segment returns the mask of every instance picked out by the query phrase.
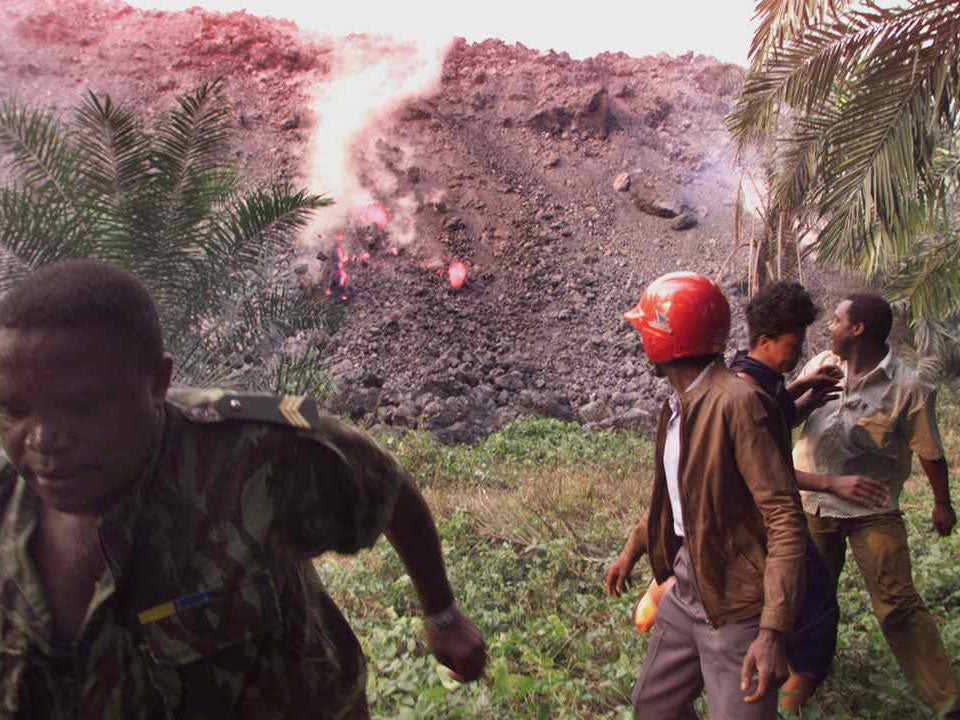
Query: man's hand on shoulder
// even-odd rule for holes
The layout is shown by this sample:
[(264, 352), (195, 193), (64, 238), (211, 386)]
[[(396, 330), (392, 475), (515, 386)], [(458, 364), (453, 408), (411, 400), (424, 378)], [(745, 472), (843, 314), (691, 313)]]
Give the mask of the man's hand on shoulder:
[(812, 374), (801, 377), (789, 384), (788, 391), (796, 400), (798, 412), (805, 416), (838, 397), (840, 392), (839, 384), (842, 379), (842, 371), (836, 365), (830, 365), (820, 368)]
[(942, 537), (946, 537), (951, 534), (956, 524), (956, 514), (950, 502), (936, 502), (932, 512), (932, 520), (933, 526), (937, 533)]
[(429, 618), (425, 620), (427, 642), (431, 651), (438, 661), (452, 671), (452, 677), (461, 682), (469, 682), (482, 677), (487, 660), (486, 646), (479, 629), (454, 606), (440, 614), (447, 616), (433, 623)]
[(751, 703), (761, 700), (767, 692), (775, 689), (788, 676), (789, 670), (785, 653), (783, 635), (777, 631), (761, 628), (756, 639), (750, 645), (743, 662), (741, 672), (741, 692), (747, 692), (755, 677), (757, 684), (754, 692), (744, 697), (744, 702)]

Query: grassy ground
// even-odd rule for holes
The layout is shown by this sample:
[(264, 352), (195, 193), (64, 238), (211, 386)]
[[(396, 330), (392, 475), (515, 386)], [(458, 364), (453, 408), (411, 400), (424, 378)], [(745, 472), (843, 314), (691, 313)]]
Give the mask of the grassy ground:
[[(452, 682), (425, 649), (413, 591), (396, 556), (385, 542), (353, 560), (329, 558), (320, 562), (321, 575), (363, 642), (370, 665), (368, 690), (375, 718), (629, 718), (629, 694), (647, 642), (633, 630), (629, 615), (632, 605), (649, 578), (649, 565), (641, 561), (634, 591), (615, 601), (602, 593), (601, 577), (648, 497), (652, 450), (646, 441), (624, 434), (584, 432), (577, 427), (547, 420), (521, 420), (493, 436), (478, 448), (443, 447), (422, 433), (382, 437), (420, 481), (441, 526), (448, 569), (460, 603), (485, 634), (491, 655), (486, 679), (464, 687)], [(842, 625), (835, 671), (804, 718), (916, 719), (931, 717), (905, 685), (870, 610), (868, 597), (856, 569), (849, 566), (841, 580)], [(913, 554), (916, 585), (940, 623), (949, 655), (960, 659), (960, 534), (940, 541), (930, 528), (931, 495), (924, 482), (912, 482), (903, 501)], [(958, 463), (960, 410), (953, 406), (940, 413), (950, 460)]]

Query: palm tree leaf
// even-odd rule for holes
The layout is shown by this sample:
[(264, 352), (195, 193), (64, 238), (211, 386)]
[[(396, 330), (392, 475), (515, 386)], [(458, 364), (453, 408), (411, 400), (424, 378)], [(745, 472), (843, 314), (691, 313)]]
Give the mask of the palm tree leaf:
[(918, 223), (924, 223), (929, 204), (937, 199), (921, 193), (921, 178), (931, 176), (932, 158), (939, 130), (930, 118), (933, 108), (926, 83), (920, 78), (911, 82), (902, 79), (885, 87), (874, 86), (850, 99), (840, 110), (834, 122), (823, 134), (827, 151), (823, 154), (810, 198), (827, 222), (818, 242), (825, 258), (848, 265), (864, 252), (869, 252), (872, 266), (876, 249), (884, 244), (897, 255), (911, 244)]
[(150, 173), (150, 144), (136, 116), (121, 106), (115, 105), (109, 97), (100, 98), (91, 92), (78, 109), (76, 116), (76, 130), (71, 137), (77, 150), (78, 168), (83, 178), (85, 190), (108, 205), (119, 210), (127, 202), (130, 194), (138, 194), (146, 184)]
[(6, 99), (0, 104), (0, 152), (5, 153), (20, 183), (31, 190), (39, 200), (48, 197), (65, 208), (74, 221), (90, 232), (84, 206), (78, 199), (76, 156), (68, 140), (55, 119), (48, 113), (28, 110), (14, 100)]
[[(960, 0), (928, 0), (912, 3), (910, 7), (891, 10), (874, 7), (870, 10), (846, 9), (828, 14), (829, 19), (819, 24), (806, 25), (798, 36), (787, 32), (788, 41), (763, 52), (746, 77), (742, 93), (728, 121), (732, 133), (741, 143), (753, 141), (769, 131), (783, 101), (796, 110), (808, 111), (822, 103), (836, 89), (865, 76), (879, 82), (883, 73), (894, 71), (901, 73), (924, 72), (941, 63), (944, 58), (956, 57), (957, 35), (960, 30)], [(773, 2), (768, 5), (779, 6), (784, 3)]]
[(235, 201), (218, 219), (213, 231), (216, 241), (210, 245), (211, 252), (210, 259), (218, 262), (221, 254), (249, 267), (256, 266), (266, 254), (275, 248), (278, 241), (290, 237), (298, 230), (304, 227), (313, 211), (332, 204), (332, 200), (321, 195), (308, 194), (304, 191), (294, 192), (289, 186), (279, 185), (266, 190), (257, 190)]
[(822, 23), (829, 16), (836, 16), (839, 10), (854, 0), (757, 0), (754, 17), (760, 20), (752, 41), (748, 56), (752, 65), (758, 65), (766, 59), (771, 49), (785, 46), (801, 37), (809, 27)]
[(40, 194), (50, 193), (63, 203), (73, 201), (76, 159), (70, 145), (56, 120), (48, 113), (28, 110), (14, 100), (6, 99), (0, 105), (0, 149), (9, 156), (10, 163), (22, 183)]
[(195, 93), (179, 98), (179, 107), (168, 115), (158, 128), (153, 163), (154, 169), (153, 184), (165, 199), (161, 221), (162, 233), (158, 244), (169, 246), (185, 242), (196, 225), (204, 222), (210, 212), (229, 199), (237, 190), (236, 174), (227, 159), (230, 124), (229, 113), (222, 100), (221, 89), (222, 84), (219, 80), (201, 86)]
[(0, 279), (0, 292), (8, 290), (27, 272), (47, 263), (68, 258), (87, 256), (89, 249), (89, 238), (72, 214), (75, 209), (72, 205), (55, 201), (32, 190), (6, 187), (0, 189)]
[(913, 319), (960, 316), (960, 233), (953, 229), (938, 239), (926, 240), (908, 256), (902, 258), (886, 279), (886, 288), (892, 298), (908, 303)]
[[(77, 110), (73, 132), (66, 135), (48, 115), (26, 111), (8, 102), (0, 111), (0, 150), (10, 157), (20, 182), (0, 190), (0, 292), (36, 266), (68, 257), (92, 256), (117, 263), (137, 273), (156, 300), (168, 348), (179, 356), (177, 377), (197, 383), (226, 382), (271, 389), (316, 385), (323, 376), (315, 360), (316, 340), (330, 333), (330, 304), (303, 296), (289, 278), (275, 273), (275, 251), (304, 225), (312, 212), (331, 203), (330, 199), (281, 186), (241, 194), (235, 170), (226, 159), (229, 119), (216, 82), (180, 99), (179, 107), (165, 117), (153, 134), (146, 132), (135, 116), (106, 97), (90, 95)], [(304, 341), (291, 349), (291, 336)]]

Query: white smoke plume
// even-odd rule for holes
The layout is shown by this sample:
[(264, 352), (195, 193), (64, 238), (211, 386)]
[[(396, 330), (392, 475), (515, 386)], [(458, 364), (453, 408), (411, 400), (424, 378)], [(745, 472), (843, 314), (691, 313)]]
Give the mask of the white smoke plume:
[[(336, 204), (321, 211), (304, 237), (308, 245), (327, 248), (333, 242), (332, 233), (348, 224), (368, 218), (376, 203), (383, 202), (390, 217), (391, 241), (396, 244), (405, 244), (413, 239), (413, 203), (408, 198), (396, 197), (396, 178), (384, 170), (378, 172), (370, 161), (376, 154), (376, 145), (386, 120), (406, 101), (432, 93), (439, 84), (443, 61), (449, 44), (400, 44), (389, 39), (354, 36), (338, 44), (331, 76), (316, 88), (312, 107), (317, 120), (306, 170), (309, 189), (332, 197)], [(359, 174), (360, 160), (366, 160), (362, 180)]]

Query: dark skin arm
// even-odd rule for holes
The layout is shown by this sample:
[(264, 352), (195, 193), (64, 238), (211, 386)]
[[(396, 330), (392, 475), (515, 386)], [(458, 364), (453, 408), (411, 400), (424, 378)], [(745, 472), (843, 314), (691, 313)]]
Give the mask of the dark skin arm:
[(441, 552), (440, 542), (432, 516), (418, 489), (410, 481), (403, 483), (386, 535), (403, 562), (418, 594), (425, 614), (429, 617), (454, 606), (454, 611), (450, 623), (441, 628), (427, 627), (427, 643), (437, 660), (452, 670), (453, 677), (461, 681), (475, 680), (483, 674), (487, 656), (483, 638), (474, 624), (455, 608), (453, 595), (446, 574)]
[(883, 507), (888, 502), (888, 491), (883, 484), (862, 475), (830, 475), (818, 474), (797, 470), (796, 475), (799, 488), (803, 490), (830, 493), (842, 498), (866, 507)]
[(787, 385), (787, 389), (796, 402), (798, 415), (796, 421), (801, 422), (815, 410), (839, 396), (840, 389), (839, 382), (842, 378), (842, 371), (836, 366), (824, 366), (815, 373), (798, 378)]
[(949, 488), (949, 470), (945, 458), (930, 461), (920, 458), (920, 463), (929, 481), (934, 497), (934, 507), (932, 513), (932, 519), (933, 527), (940, 536), (945, 537), (951, 535), (956, 523), (956, 514), (953, 508)]
[(744, 702), (751, 703), (760, 701), (771, 687), (773, 679), (781, 678), (788, 676), (789, 670), (784, 649), (784, 640), (781, 633), (767, 628), (761, 628), (756, 639), (749, 647), (741, 669), (741, 691), (746, 692), (754, 675), (757, 675), (757, 686), (752, 694), (743, 697)]
[(618, 557), (607, 571), (604, 581), (604, 586), (607, 594), (617, 597), (629, 588), (630, 582), (629, 578), (636, 563), (646, 551), (647, 537), (647, 515), (633, 528), (623, 549)]

